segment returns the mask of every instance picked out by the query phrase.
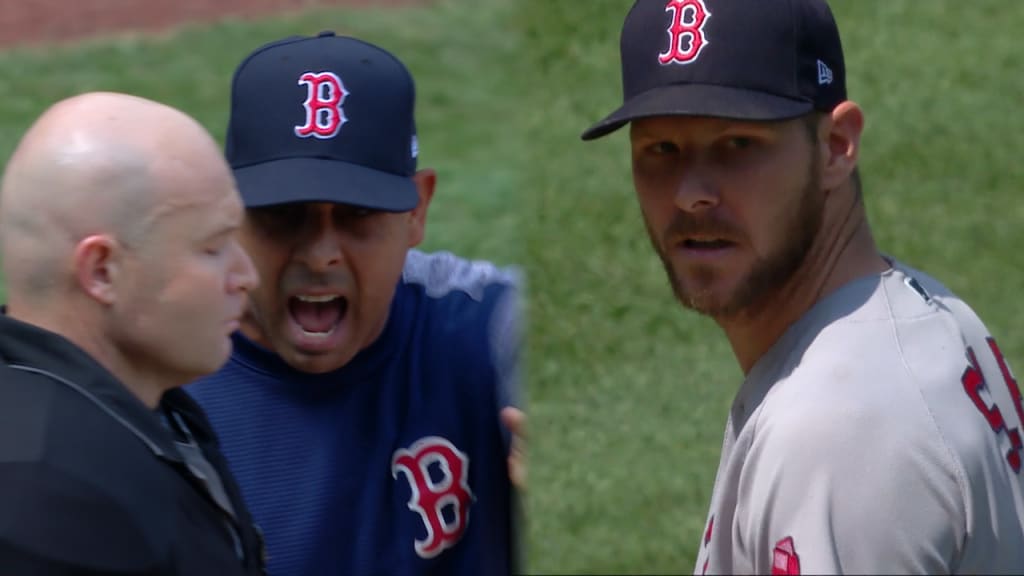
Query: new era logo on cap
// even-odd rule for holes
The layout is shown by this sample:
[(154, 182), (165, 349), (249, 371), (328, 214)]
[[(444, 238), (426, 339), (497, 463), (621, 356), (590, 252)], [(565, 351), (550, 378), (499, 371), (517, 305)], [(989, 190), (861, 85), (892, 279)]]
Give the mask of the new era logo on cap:
[(831, 84), (833, 80), (833, 72), (824, 62), (819, 59), (817, 62), (818, 76), (818, 81), (819, 85)]
[(368, 42), (327, 32), (311, 37), (289, 37), (258, 48), (238, 66), (232, 83), (230, 120), (226, 137), (226, 155), (247, 208), (294, 202), (334, 202), (387, 211), (406, 211), (415, 208), (420, 198), (412, 178), (417, 165), (414, 115), (415, 87), (408, 69), (392, 54)]

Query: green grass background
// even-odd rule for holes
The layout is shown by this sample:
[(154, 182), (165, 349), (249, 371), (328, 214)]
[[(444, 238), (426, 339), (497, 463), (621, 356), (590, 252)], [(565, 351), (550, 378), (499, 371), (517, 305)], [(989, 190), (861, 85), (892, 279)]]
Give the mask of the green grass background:
[[(527, 501), (530, 573), (683, 573), (691, 571), (714, 477), (727, 407), (742, 377), (722, 335), (711, 322), (679, 309), (672, 300), (659, 263), (648, 246), (630, 184), (626, 133), (584, 145), (578, 134), (619, 102), (618, 33), (630, 0), (445, 0), (420, 9), (320, 10), (270, 20), (187, 27), (172, 35), (123, 37), (64, 47), (40, 47), (0, 52), (0, 156), (7, 159), (21, 133), (44, 107), (57, 99), (86, 90), (121, 90), (169, 102), (194, 115), (222, 140), (230, 76), (238, 62), (257, 45), (290, 34), (332, 29), (379, 43), (403, 58), (417, 79), (421, 164), (439, 170), (438, 192), (432, 207), (425, 246), (525, 266), (529, 283), (529, 336), (530, 486)], [(868, 119), (861, 161), (869, 212), (879, 244), (888, 252), (937, 276), (976, 307), (1015, 366), (1024, 366), (1023, 250), (1024, 246), (1024, 117), (1017, 111), (1024, 98), (1019, 46), (1024, 23), (1024, 2), (1010, 0), (832, 0), (847, 54), (849, 96), (863, 105)]]

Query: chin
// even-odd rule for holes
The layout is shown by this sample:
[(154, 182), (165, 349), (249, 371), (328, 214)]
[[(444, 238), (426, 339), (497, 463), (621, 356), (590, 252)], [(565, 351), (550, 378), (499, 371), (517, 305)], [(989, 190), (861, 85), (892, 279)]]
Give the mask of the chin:
[(695, 296), (686, 296), (680, 297), (680, 300), (685, 307), (694, 311), (700, 314), (717, 320), (731, 317), (741, 311), (731, 303), (715, 296), (702, 294)]
[(221, 355), (216, 358), (212, 358), (203, 366), (198, 368), (200, 376), (206, 376), (217, 372), (226, 365), (230, 358), (230, 347), (227, 353)]
[(302, 372), (314, 374), (328, 373), (340, 369), (346, 365), (351, 361), (352, 357), (347, 354), (343, 354), (338, 351), (333, 351), (329, 353), (312, 354), (301, 351), (292, 347), (289, 354), (281, 354), (282, 359), (290, 366), (295, 369)]
[(696, 312), (716, 319), (730, 317), (741, 311), (744, 304), (740, 295), (740, 288), (722, 281), (722, 279), (717, 279), (713, 282), (682, 282), (677, 284), (676, 296), (683, 306)]

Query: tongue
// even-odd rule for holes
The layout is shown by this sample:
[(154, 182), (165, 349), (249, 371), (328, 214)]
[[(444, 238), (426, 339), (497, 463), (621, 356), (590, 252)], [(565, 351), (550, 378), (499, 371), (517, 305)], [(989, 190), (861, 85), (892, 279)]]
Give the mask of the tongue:
[(304, 331), (314, 333), (325, 333), (330, 331), (338, 322), (342, 314), (342, 300), (338, 299), (327, 302), (304, 302), (293, 297), (289, 303), (292, 316)]

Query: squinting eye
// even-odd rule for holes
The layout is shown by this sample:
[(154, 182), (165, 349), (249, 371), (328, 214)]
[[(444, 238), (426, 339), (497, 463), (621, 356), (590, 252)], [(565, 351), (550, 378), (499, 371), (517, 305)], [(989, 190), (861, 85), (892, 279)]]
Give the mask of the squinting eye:
[(347, 206), (339, 205), (334, 208), (333, 217), (334, 225), (339, 229), (349, 230), (353, 232), (364, 231), (372, 227), (374, 221), (370, 218), (379, 212), (359, 206)]
[(680, 150), (674, 143), (667, 141), (663, 141), (650, 145), (647, 149), (651, 154), (658, 155), (674, 155)]
[(366, 218), (376, 213), (376, 211), (371, 209), (354, 206), (348, 206), (346, 207), (338, 207), (336, 213), (336, 217), (341, 220), (353, 220)]
[(250, 209), (250, 214), (254, 223), (265, 232), (273, 234), (291, 234), (297, 232), (305, 221), (305, 207), (298, 204)]
[(746, 149), (751, 147), (754, 143), (752, 138), (746, 137), (731, 137), (726, 142), (726, 146), (731, 149), (740, 150)]

